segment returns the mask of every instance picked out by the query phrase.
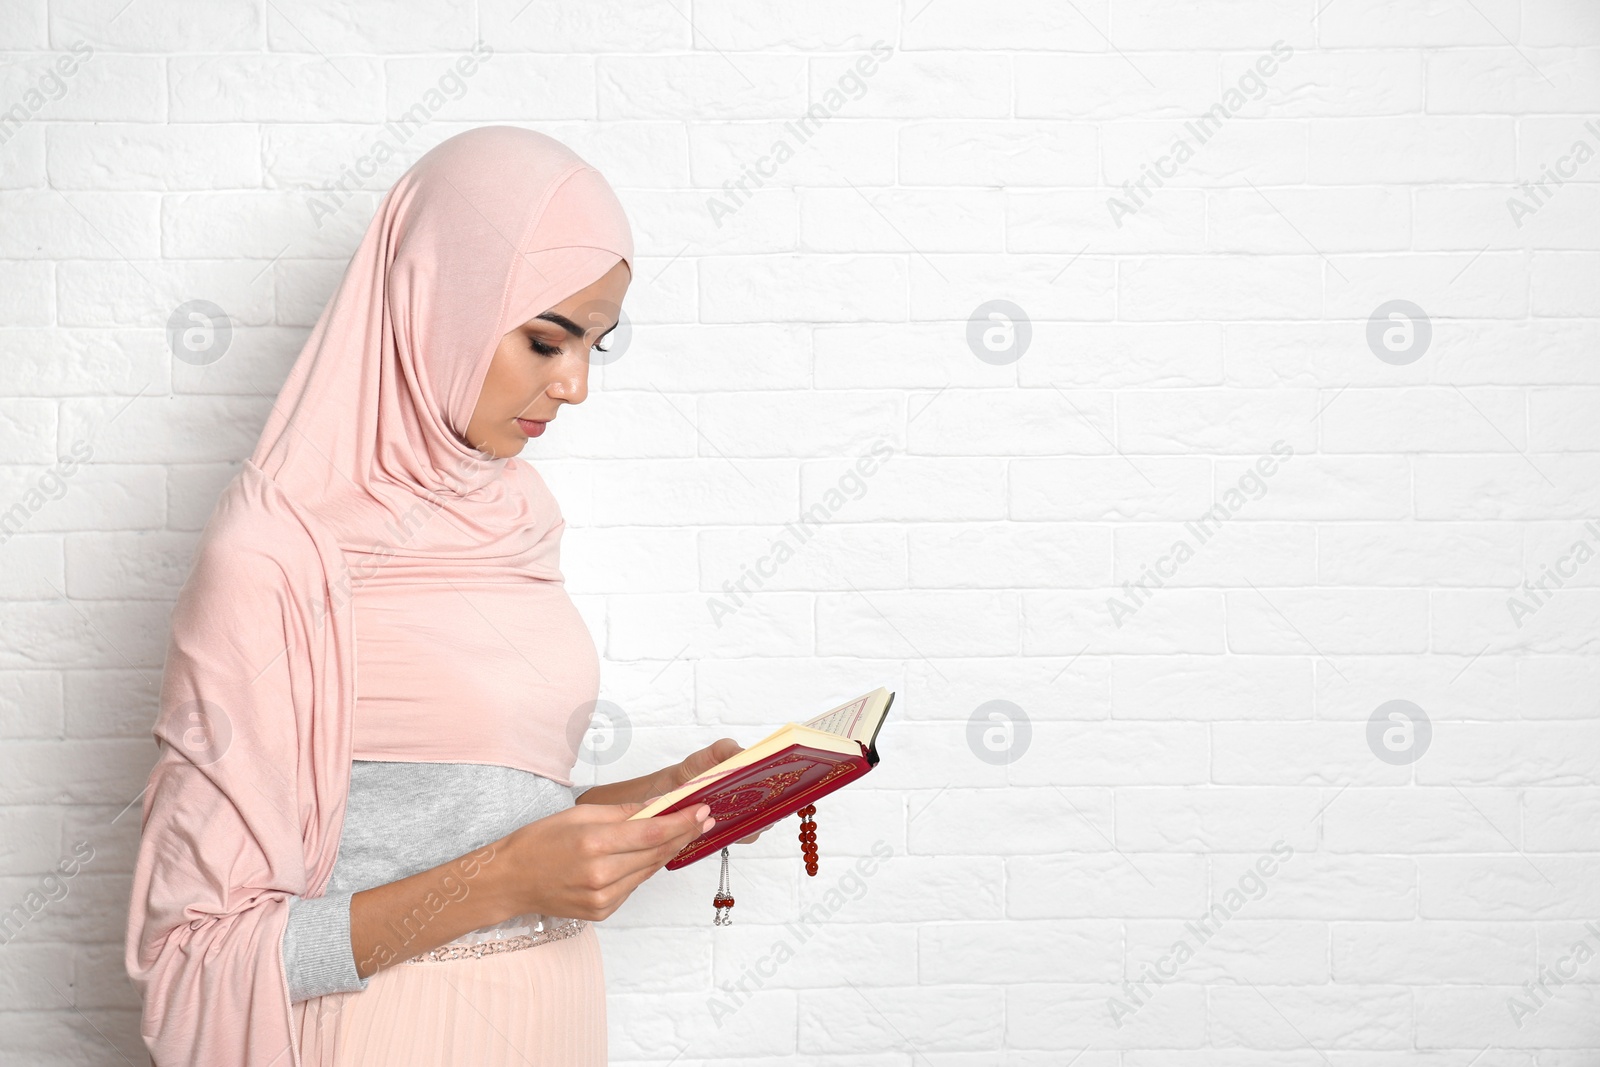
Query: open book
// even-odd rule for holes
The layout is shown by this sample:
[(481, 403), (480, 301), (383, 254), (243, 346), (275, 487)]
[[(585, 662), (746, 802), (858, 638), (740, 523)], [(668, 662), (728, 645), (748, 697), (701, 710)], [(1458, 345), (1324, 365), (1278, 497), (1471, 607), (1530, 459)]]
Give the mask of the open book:
[(689, 843), (664, 866), (674, 871), (772, 824), (867, 773), (879, 760), (874, 742), (895, 694), (882, 687), (803, 723), (792, 722), (674, 790), (659, 797), (628, 818), (637, 820), (709, 803), (715, 826)]

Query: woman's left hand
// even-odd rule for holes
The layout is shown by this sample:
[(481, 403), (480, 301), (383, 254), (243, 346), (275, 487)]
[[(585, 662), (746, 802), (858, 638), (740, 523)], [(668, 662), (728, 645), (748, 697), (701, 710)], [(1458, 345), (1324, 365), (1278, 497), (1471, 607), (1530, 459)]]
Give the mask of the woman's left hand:
[[(724, 737), (691, 754), (679, 763), (657, 772), (663, 785), (656, 795), (668, 792), (675, 789), (743, 750), (742, 746), (730, 738)], [(747, 844), (756, 841), (764, 830), (738, 839), (736, 843)]]

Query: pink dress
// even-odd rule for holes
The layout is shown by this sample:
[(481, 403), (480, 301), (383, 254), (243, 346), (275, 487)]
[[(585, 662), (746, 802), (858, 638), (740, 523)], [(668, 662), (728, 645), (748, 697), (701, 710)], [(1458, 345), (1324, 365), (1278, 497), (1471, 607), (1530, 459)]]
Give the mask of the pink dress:
[(435, 962), (397, 964), (377, 971), (365, 991), (331, 994), (293, 1004), (303, 1067), (466, 1067), (603, 1067), (607, 1062), (606, 994), (598, 934), (590, 923), (573, 936), (513, 951)]

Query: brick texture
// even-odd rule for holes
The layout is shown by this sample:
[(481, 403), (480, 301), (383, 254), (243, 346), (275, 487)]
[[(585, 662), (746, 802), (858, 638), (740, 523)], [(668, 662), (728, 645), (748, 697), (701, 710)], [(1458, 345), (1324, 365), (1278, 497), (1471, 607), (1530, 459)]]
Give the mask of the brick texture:
[[(821, 874), (806, 879), (789, 825), (736, 852), (737, 925), (711, 928), (714, 863), (653, 877), (605, 927), (613, 1063), (859, 1067), (1578, 1067), (1600, 1063), (1600, 11), (1592, 0), (1051, 0), (638, 0), (130, 3), (0, 2), (0, 910), (64, 885), (0, 943), (0, 1062), (57, 1067), (145, 1062), (120, 942), (168, 616), (200, 527), (243, 456), (384, 191), (431, 144), (481, 123), (521, 124), (560, 137), (606, 172), (631, 212), (639, 248), (629, 347), (592, 376), (590, 397), (527, 450), (563, 503), (568, 585), (597, 640), (621, 758), (575, 768), (581, 782), (645, 774), (724, 734), (744, 743), (880, 683), (899, 692), (873, 777), (820, 805)], [(187, 300), (209, 300), (232, 321), (231, 349), (205, 368), (172, 357), (164, 326)], [(76, 848), (93, 852), (64, 883), (44, 881)]]

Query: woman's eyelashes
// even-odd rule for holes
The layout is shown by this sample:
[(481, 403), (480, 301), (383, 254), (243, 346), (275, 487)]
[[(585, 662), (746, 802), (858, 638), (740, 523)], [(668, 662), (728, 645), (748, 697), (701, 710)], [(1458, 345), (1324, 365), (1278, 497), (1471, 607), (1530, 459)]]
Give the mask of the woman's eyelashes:
[[(552, 357), (560, 354), (562, 350), (559, 345), (551, 345), (543, 341), (536, 336), (530, 335), (529, 340), (533, 350), (543, 356)], [(594, 351), (603, 352), (609, 351), (606, 347), (597, 342), (591, 346)]]

